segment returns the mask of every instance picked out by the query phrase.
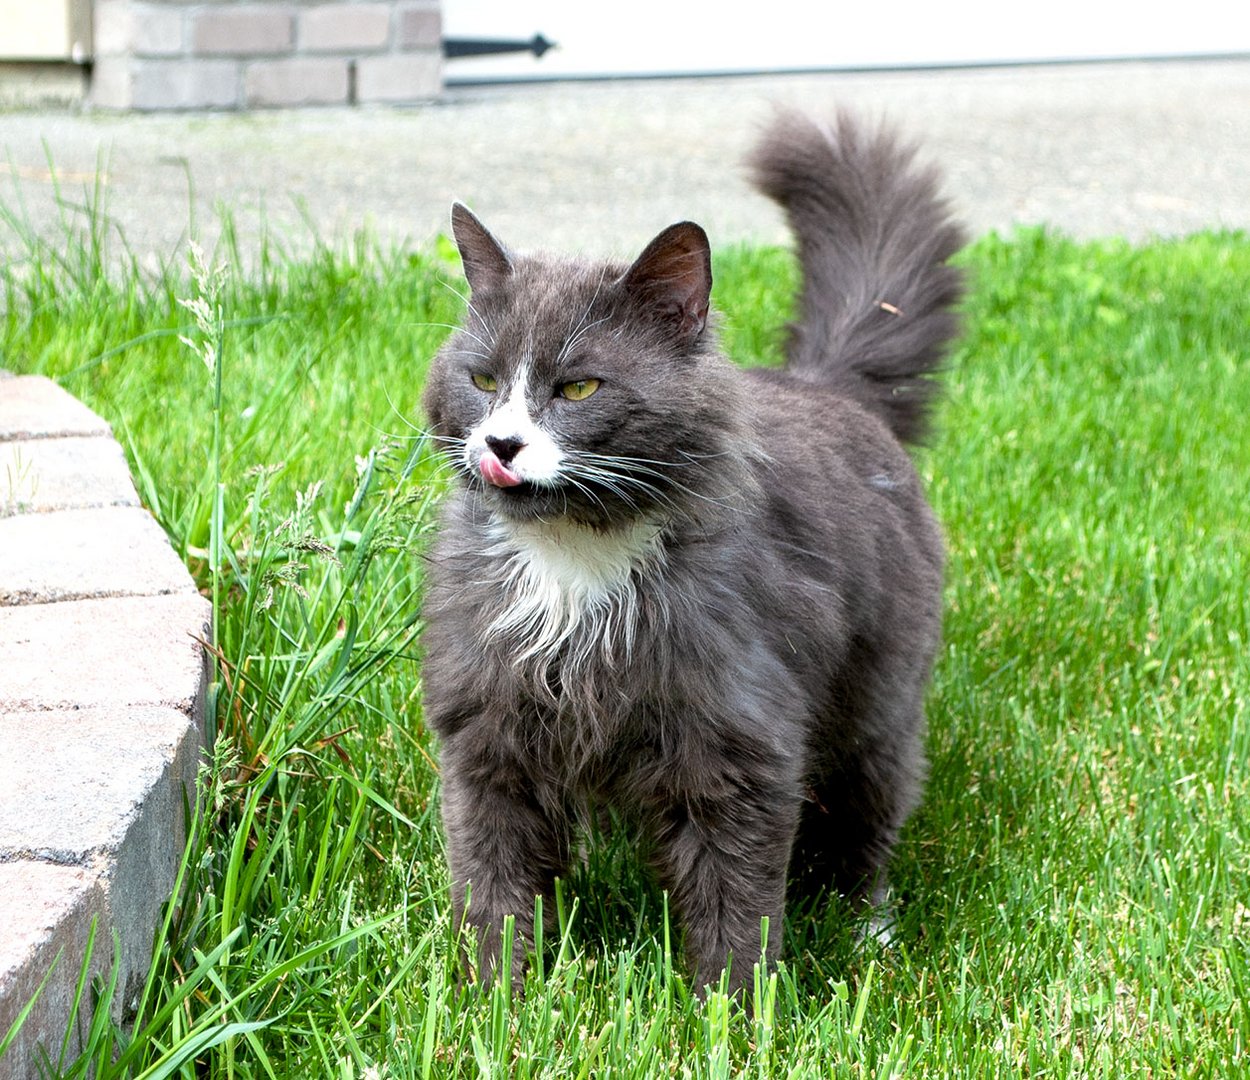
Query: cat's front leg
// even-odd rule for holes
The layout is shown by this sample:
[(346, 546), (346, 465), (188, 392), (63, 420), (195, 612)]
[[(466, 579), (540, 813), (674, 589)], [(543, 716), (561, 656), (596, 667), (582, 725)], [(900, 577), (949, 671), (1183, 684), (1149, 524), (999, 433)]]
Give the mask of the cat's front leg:
[[(657, 835), (659, 872), (684, 926), (686, 956), (699, 994), (706, 985), (716, 986), (724, 969), (729, 966), (728, 990), (734, 994), (750, 982), (754, 965), (764, 952), (770, 963), (779, 956), (789, 854), (798, 822), (799, 806), (791, 791), (780, 788), (774, 791), (740, 791), (713, 798), (694, 796), (679, 800), (664, 814)], [(767, 948), (761, 941), (761, 919), (768, 917)]]
[[(518, 988), (523, 978), (526, 948), (532, 944), (535, 897), (553, 898), (554, 880), (566, 870), (568, 853), (567, 828), (544, 810), (535, 796), (535, 786), (520, 764), (486, 740), (475, 740), (467, 730), (446, 741), (442, 756), (442, 807), (452, 882), (452, 906), (455, 925), (476, 930), (479, 980), (488, 985), (499, 973), (505, 917), (512, 915), (515, 927), (509, 978)], [(543, 903), (545, 917), (554, 912), (554, 903)]]

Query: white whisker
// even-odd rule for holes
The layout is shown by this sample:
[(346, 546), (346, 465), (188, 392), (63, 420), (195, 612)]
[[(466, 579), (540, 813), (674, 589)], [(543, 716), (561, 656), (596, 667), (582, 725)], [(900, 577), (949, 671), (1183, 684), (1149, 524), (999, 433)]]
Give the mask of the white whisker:
[(417, 432), (419, 436), (428, 436), (428, 432), (412, 422), (395, 404), (391, 398), (387, 388), (383, 385), (383, 391), (391, 411), (402, 423), (411, 430)]
[[(565, 476), (574, 469), (578, 475), (613, 490), (619, 495), (629, 488), (674, 510), (679, 509), (675, 496), (680, 495), (714, 506), (731, 507), (735, 504), (733, 498), (710, 495), (678, 481), (648, 464), (642, 464), (645, 460), (605, 455), (573, 450), (566, 453), (567, 464), (573, 467), (565, 472)], [(677, 468), (682, 463), (673, 463)]]
[(489, 341), (482, 341), (462, 326), (451, 328), (460, 330), (479, 341), (484, 348), (491, 349), (495, 344), (495, 338), (488, 323), (472, 302), (470, 297), (466, 295), (446, 281), (439, 279), (441, 284), (459, 298), (477, 321)]
[(587, 320), (600, 294), (606, 275), (606, 269), (601, 271), (595, 290), (577, 325), (569, 334), (556, 356), (555, 363), (558, 364), (563, 362), (580, 341), (583, 336), (595, 327), (607, 321), (607, 316), (587, 325)]

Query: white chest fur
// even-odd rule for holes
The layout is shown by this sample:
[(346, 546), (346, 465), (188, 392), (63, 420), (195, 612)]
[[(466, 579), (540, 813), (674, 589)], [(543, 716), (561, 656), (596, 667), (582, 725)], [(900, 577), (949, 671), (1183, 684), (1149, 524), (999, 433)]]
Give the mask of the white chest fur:
[(507, 640), (516, 661), (549, 662), (564, 645), (570, 644), (569, 659), (576, 663), (598, 649), (608, 656), (627, 655), (632, 648), (637, 620), (639, 580), (659, 569), (664, 559), (660, 527), (647, 521), (622, 530), (600, 531), (568, 523), (494, 521), (490, 554), (499, 560), (505, 604), (487, 629), (487, 637)]

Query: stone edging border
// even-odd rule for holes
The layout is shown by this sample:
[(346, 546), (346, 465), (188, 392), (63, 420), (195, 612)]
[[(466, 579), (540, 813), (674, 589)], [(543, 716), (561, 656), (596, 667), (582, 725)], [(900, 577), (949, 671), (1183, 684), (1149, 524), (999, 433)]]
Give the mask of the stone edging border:
[[(108, 974), (118, 941), (120, 965), (113, 1015), (120, 1020), (146, 972), (162, 907), (170, 893), (184, 844), (183, 798), (194, 798), (194, 779), (205, 747), (206, 640), (211, 612), (158, 525), (140, 504), (120, 447), (105, 422), (48, 378), (0, 373), (0, 1039), (47, 978), (37, 1001), (0, 1063), (0, 1076), (38, 1076), (38, 1045), (55, 1061), (62, 1044), (91, 926), (97, 926), (90, 973)], [(75, 1055), (90, 1018), (89, 998), (70, 1037), (69, 1054)]]

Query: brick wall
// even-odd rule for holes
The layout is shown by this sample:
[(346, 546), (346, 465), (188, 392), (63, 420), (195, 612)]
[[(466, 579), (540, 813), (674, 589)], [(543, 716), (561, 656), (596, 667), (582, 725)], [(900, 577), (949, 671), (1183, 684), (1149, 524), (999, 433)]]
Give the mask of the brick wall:
[(94, 60), (88, 101), (100, 108), (150, 110), (217, 108), (226, 109), (413, 102), (435, 98), (441, 89), (441, 0), (274, 0), (94, 0)]

